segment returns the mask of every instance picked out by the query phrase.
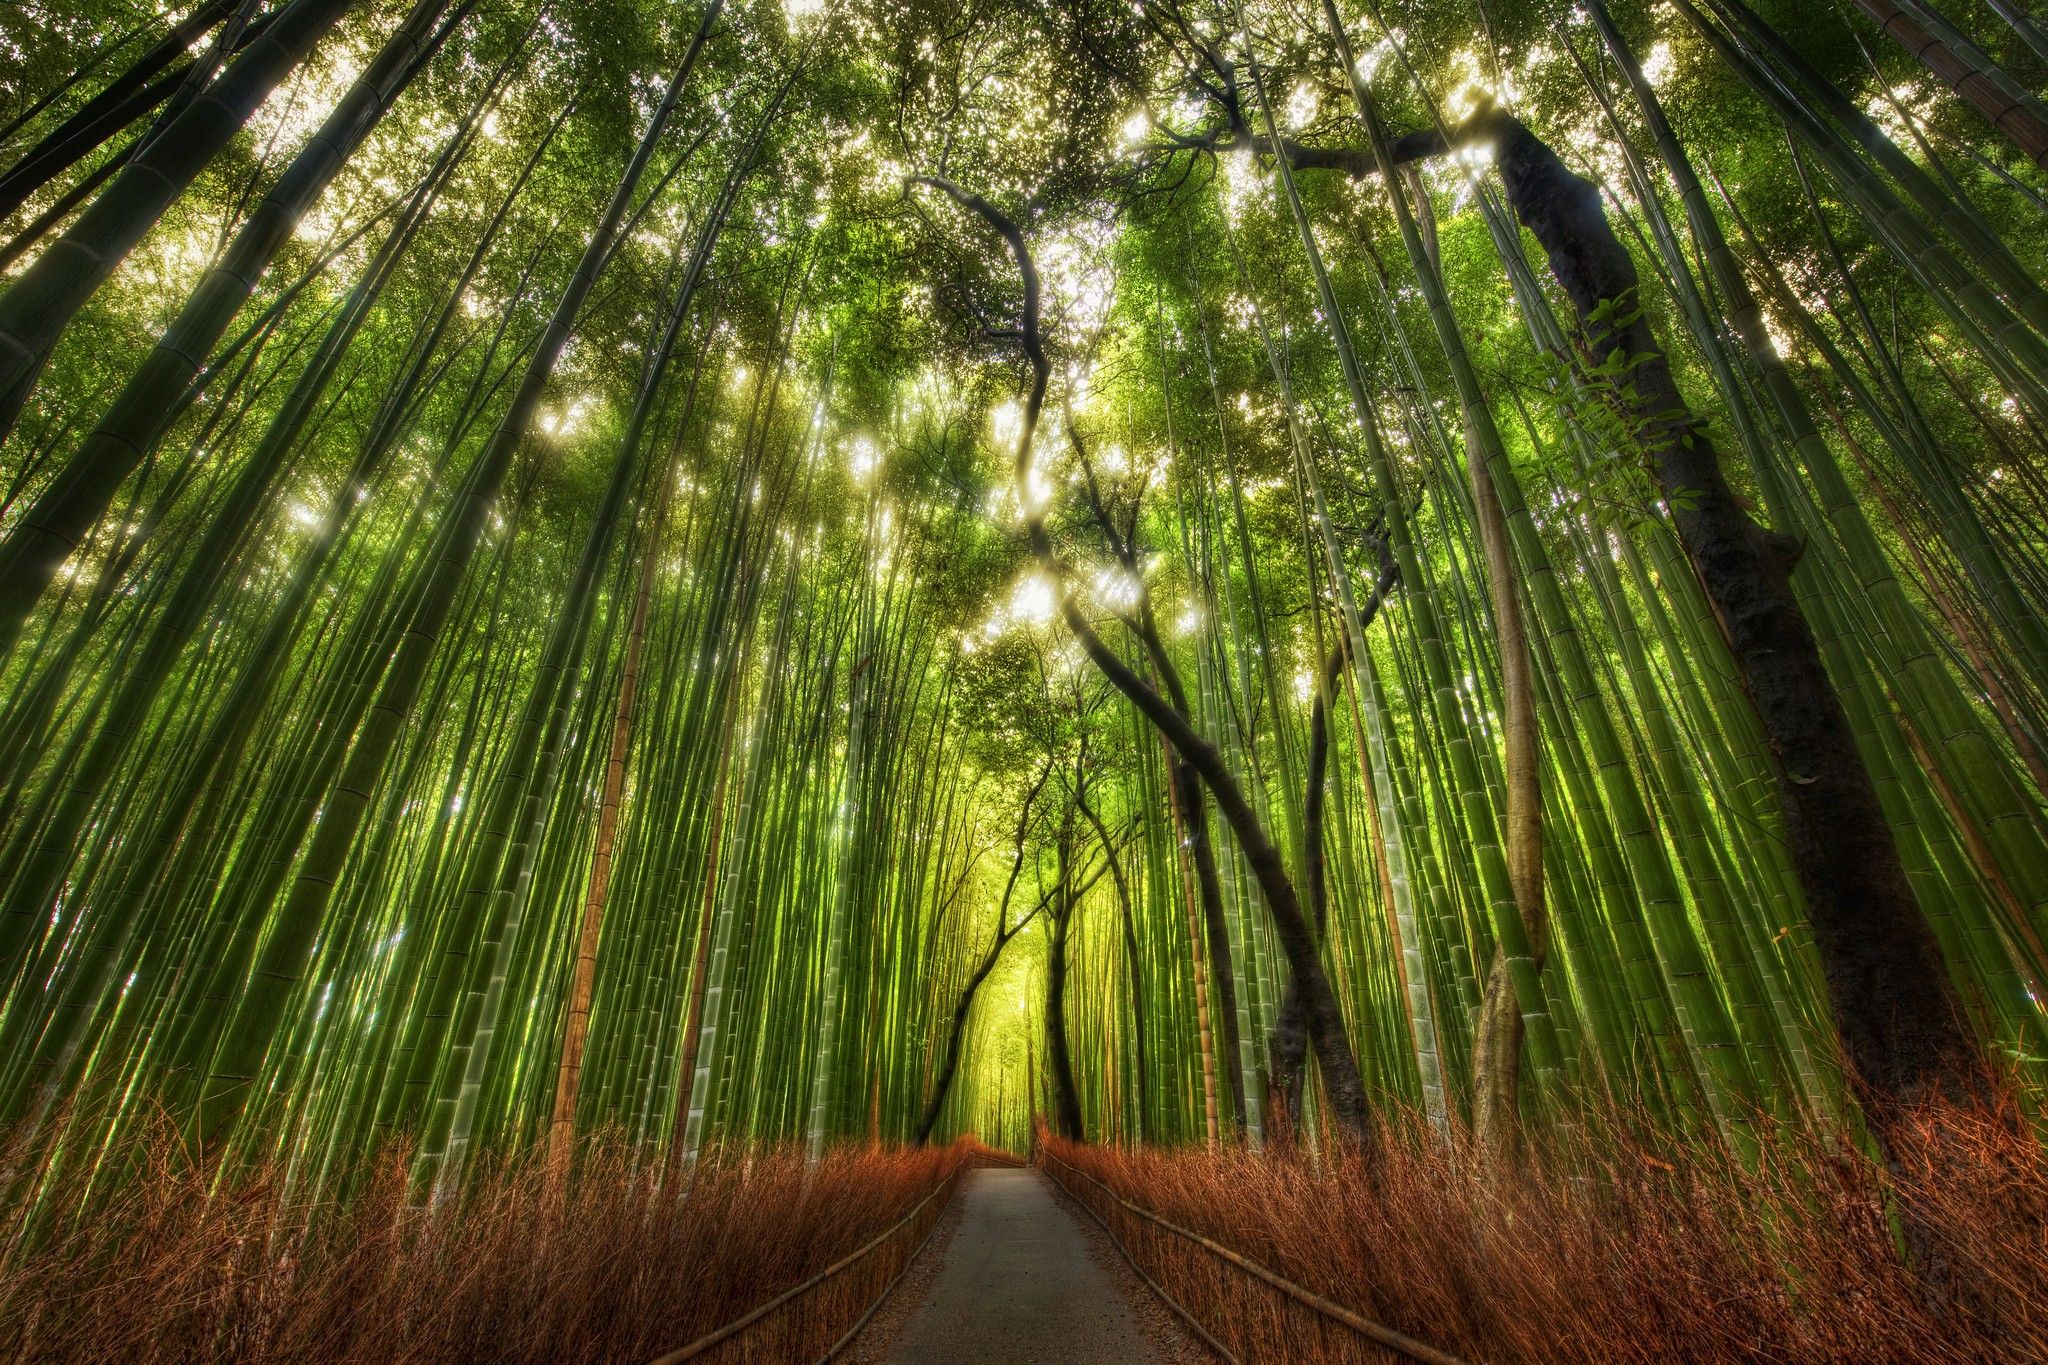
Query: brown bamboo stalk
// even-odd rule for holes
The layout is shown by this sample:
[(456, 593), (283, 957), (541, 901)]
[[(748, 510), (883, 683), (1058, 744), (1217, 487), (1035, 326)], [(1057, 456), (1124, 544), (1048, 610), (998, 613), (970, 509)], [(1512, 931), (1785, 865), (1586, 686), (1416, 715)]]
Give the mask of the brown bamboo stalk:
[[(573, 1142), (574, 1120), (594, 991), (597, 959), (613, 861), (651, 595), (675, 478), (667, 469), (660, 476), (660, 487), (641, 566), (612, 727), (611, 746), (600, 803), (597, 839), (584, 902), (549, 1138), (549, 1178), (558, 1185), (566, 1174)], [(714, 825), (713, 846), (715, 851), (718, 825)]]
[(2036, 111), (2014, 97), (1995, 77), (2001, 74), (1948, 45), (1892, 0), (1856, 0), (1857, 7), (1893, 40), (1953, 92), (1977, 109), (1986, 119), (2007, 136), (2040, 167), (2048, 170), (2048, 125)]
[(1199, 1039), (1206, 1145), (1213, 1150), (1218, 1145), (1218, 1118), (1213, 1043), (1208, 1003), (1207, 977), (1201, 942), (1201, 919), (1186, 845), (1187, 841), (1178, 785), (1172, 778), (1175, 761), (1173, 753), (1162, 740), (1167, 766), (1168, 779), (1166, 783), (1176, 836), (1176, 848), (1186, 906)]

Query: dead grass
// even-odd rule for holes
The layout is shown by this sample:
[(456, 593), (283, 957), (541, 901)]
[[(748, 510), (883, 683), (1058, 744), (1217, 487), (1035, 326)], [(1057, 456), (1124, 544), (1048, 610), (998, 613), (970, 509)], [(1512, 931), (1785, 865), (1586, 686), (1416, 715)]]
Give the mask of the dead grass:
[[(2048, 1154), (2018, 1125), (1947, 1113), (1923, 1149), (1887, 1174), (1839, 1137), (1773, 1132), (1751, 1164), (1618, 1116), (1556, 1136), (1509, 1171), (1405, 1118), (1387, 1124), (1380, 1160), (1082, 1147), (1047, 1138), (1046, 1150), (1134, 1201), (1368, 1317), (1471, 1361), (2048, 1361)], [(516, 1159), (479, 1172), (461, 1204), (429, 1211), (407, 1197), (405, 1152), (387, 1152), (346, 1200), (313, 1205), (261, 1170), (219, 1184), (161, 1133), (134, 1145), (125, 1177), (97, 1191), (54, 1189), (40, 1235), (18, 1246), (19, 1208), (0, 1225), (14, 1256), (0, 1270), (0, 1359), (32, 1361), (430, 1362), (647, 1360), (699, 1338), (824, 1269), (897, 1221), (978, 1149), (837, 1151), (813, 1168), (788, 1148), (708, 1156), (688, 1191), (657, 1185), (623, 1145), (597, 1143), (558, 1202), (537, 1162)], [(1247, 1362), (1374, 1359), (1355, 1336), (1057, 1169), (1054, 1173), (1108, 1221), (1142, 1266)], [(941, 1207), (936, 1200), (898, 1238), (705, 1359), (813, 1360), (855, 1321), (904, 1263)], [(1935, 1232), (1946, 1284), (1936, 1293), (1904, 1267), (1896, 1249), (1901, 1209)]]
[[(542, 1165), (523, 1159), (481, 1171), (461, 1204), (430, 1211), (407, 1198), (404, 1152), (386, 1153), (359, 1191), (340, 1204), (312, 1204), (281, 1191), (272, 1172), (254, 1171), (209, 1194), (213, 1173), (184, 1161), (163, 1135), (137, 1145), (131, 1176), (83, 1202), (75, 1190), (54, 1190), (54, 1207), (68, 1211), (0, 1270), (0, 1359), (29, 1361), (432, 1362), (451, 1361), (560, 1362), (646, 1360), (694, 1341), (814, 1275), (885, 1230), (976, 1152), (968, 1143), (942, 1149), (841, 1149), (808, 1168), (800, 1151), (779, 1149), (708, 1156), (687, 1189), (657, 1186), (622, 1146), (598, 1143), (562, 1199), (551, 1198)], [(944, 1203), (935, 1199), (899, 1237), (703, 1359), (814, 1359), (855, 1321), (902, 1266)], [(3, 1231), (12, 1245), (22, 1211), (15, 1209)]]
[[(1786, 1132), (1768, 1135), (1754, 1165), (1615, 1120), (1532, 1153), (1508, 1175), (1465, 1145), (1446, 1146), (1412, 1120), (1388, 1125), (1375, 1167), (1349, 1155), (1314, 1162), (1263, 1157), (1242, 1151), (1119, 1151), (1045, 1139), (1045, 1150), (1141, 1205), (1365, 1316), (1467, 1360), (1491, 1362), (1626, 1361), (1918, 1362), (2048, 1360), (2048, 1155), (2031, 1134), (1971, 1115), (1943, 1114), (1926, 1148), (1887, 1175), (1841, 1139)], [(1096, 1189), (1053, 1167), (1106, 1220), (1142, 1266), (1243, 1360), (1309, 1362), (1377, 1358), (1352, 1334), (1195, 1245), (1126, 1212)], [(1907, 1270), (1897, 1252), (1897, 1214), (1910, 1208), (1935, 1235), (1945, 1286), (1931, 1286)]]

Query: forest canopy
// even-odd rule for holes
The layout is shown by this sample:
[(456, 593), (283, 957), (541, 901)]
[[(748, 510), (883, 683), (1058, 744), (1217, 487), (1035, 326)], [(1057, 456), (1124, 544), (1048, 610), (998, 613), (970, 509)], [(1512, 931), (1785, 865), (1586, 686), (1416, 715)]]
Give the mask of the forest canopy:
[(32, 1202), (163, 1117), (198, 1151), (281, 1165), (301, 1188), (348, 1184), (380, 1143), (407, 1141), (418, 1187), (455, 1192), (478, 1151), (568, 1153), (602, 1131), (680, 1167), (717, 1142), (919, 1142), (966, 1133), (1022, 1151), (1037, 1118), (1071, 1141), (1372, 1146), (1395, 1115), (1502, 1153), (1606, 1103), (1740, 1156), (1781, 1128), (1845, 1128), (1895, 1164), (1928, 1104), (1988, 1107), (2042, 1079), (2048, 920), (2048, 117), (2045, 25), (2011, 0), (1243, 0), (596, 3), (591, 0), (37, 0), (0, 13), (0, 1108), (24, 1143), (69, 1133), (9, 1194)]

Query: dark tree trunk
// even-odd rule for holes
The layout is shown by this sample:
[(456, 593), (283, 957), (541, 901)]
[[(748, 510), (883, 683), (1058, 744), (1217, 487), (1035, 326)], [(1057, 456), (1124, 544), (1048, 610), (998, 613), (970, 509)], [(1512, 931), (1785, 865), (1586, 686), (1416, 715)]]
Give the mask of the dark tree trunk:
[[(1311, 710), (1302, 828), (1304, 877), (1312, 920), (1318, 940), (1324, 935), (1327, 923), (1327, 870), (1322, 838), (1330, 741), (1328, 709), (1348, 653), (1342, 632), (1323, 665)], [(1295, 982), (1288, 982), (1270, 1044), (1273, 1092), (1284, 1109), (1288, 1131), (1299, 1130), (1306, 1081), (1307, 1041), (1304, 1002)]]
[(1070, 884), (1073, 873), (1067, 848), (1063, 845), (1060, 851), (1059, 880), (1054, 892), (1053, 928), (1048, 960), (1046, 1007), (1050, 1058), (1053, 1072), (1055, 1120), (1058, 1133), (1069, 1141), (1085, 1142), (1085, 1131), (1064, 1016), (1068, 939), (1075, 899)]
[[(1328, 915), (1327, 863), (1322, 839), (1327, 793), (1327, 774), (1331, 740), (1329, 716), (1349, 654), (1347, 634), (1341, 628), (1319, 674), (1311, 710), (1302, 825), (1304, 879), (1314, 931), (1319, 941), (1325, 933)], [(1296, 982), (1290, 979), (1270, 1042), (1273, 1093), (1284, 1107), (1290, 1131), (1299, 1129), (1306, 1086), (1307, 1035), (1305, 1002)], [(1382, 542), (1379, 573), (1371, 596), (1359, 607), (1361, 633), (1371, 624), (1398, 579), (1398, 568)]]
[(1247, 1122), (1246, 1096), (1240, 1054), (1236, 986), (1214, 844), (1210, 834), (1204, 794), (1199, 776), (1185, 761), (1177, 761), (1174, 766), (1202, 908), (1211, 979), (1216, 995), (1216, 1008), (1221, 1017), (1218, 1065), (1226, 1081), (1230, 1110), (1224, 1121), (1230, 1133), (1242, 1134)]
[(1552, 272), (1578, 314), (1596, 360), (1620, 353), (1631, 385), (1613, 396), (1643, 428), (1650, 466), (1696, 574), (1711, 601), (1772, 747), (1796, 873), (1805, 893), (1844, 1061), (1881, 1137), (1920, 1102), (1938, 1098), (1974, 1099), (1981, 1094), (1984, 1070), (1931, 930), (1910, 890), (1892, 834), (1847, 719), (1789, 580), (1800, 547), (1754, 522), (1735, 499), (1703, 423), (1691, 414), (1642, 311), (1634, 263), (1611, 231), (1596, 186), (1569, 171), (1546, 145), (1517, 121), (1496, 112), (1471, 131), (1491, 140), (1512, 208), (1545, 250)]
[(928, 1143), (940, 1117), (958, 1066), (962, 1043), (976, 994), (996, 965), (1011, 936), (999, 934), (966, 984), (956, 1005), (948, 1035), (943, 1061), (915, 1138), (918, 1146)]

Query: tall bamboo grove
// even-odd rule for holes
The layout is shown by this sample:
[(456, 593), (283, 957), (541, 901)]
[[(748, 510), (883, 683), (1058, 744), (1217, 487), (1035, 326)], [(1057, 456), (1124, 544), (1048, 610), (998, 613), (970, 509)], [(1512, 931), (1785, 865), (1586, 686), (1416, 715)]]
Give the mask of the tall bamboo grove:
[(1610, 1100), (1742, 1155), (1766, 1126), (1850, 1124), (1884, 1155), (1926, 1101), (1984, 1104), (2048, 1059), (2048, 180), (2048, 44), (2015, 5), (1237, 0), (1097, 6), (321, 0), (134, 8), (76, 0), (0, 21), (0, 1109), (31, 1160), (0, 1176), (30, 1208), (166, 1117), (197, 1150), (326, 1191), (402, 1140), (418, 1198), (453, 1198), (480, 1155), (543, 1152), (560, 1172), (601, 1132), (678, 1180), (714, 1145), (924, 1142), (962, 1132), (1021, 1150), (1036, 1124), (1088, 1142), (1308, 1147), (1373, 1141), (1383, 1119), (1411, 1108), (1445, 1142), (1472, 1132), (1497, 1160)]

